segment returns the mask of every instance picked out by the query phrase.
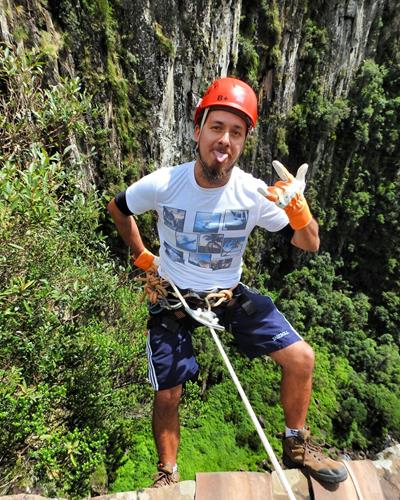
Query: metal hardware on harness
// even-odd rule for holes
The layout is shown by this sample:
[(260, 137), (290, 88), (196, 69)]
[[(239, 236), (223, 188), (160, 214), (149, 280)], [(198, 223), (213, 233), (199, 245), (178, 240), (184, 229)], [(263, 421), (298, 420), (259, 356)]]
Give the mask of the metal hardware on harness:
[(224, 326), (219, 324), (219, 320), (216, 314), (210, 309), (206, 311), (199, 308), (195, 310), (190, 308), (188, 304), (183, 296), (171, 279), (167, 278), (169, 282), (175, 293), (181, 302), (186, 313), (194, 319), (200, 323), (211, 328), (221, 331), (225, 330)]

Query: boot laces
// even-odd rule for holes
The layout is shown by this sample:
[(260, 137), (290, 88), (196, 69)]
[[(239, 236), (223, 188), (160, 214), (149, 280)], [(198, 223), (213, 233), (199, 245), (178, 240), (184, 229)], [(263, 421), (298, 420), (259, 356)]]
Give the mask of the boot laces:
[(321, 446), (312, 442), (311, 442), (310, 438), (303, 440), (304, 449), (305, 453), (307, 452), (313, 455), (317, 460), (321, 461), (325, 457)]
[(165, 471), (160, 470), (155, 474), (153, 479), (154, 479), (153, 487), (159, 487), (168, 485), (173, 484), (176, 482), (173, 477), (173, 473), (169, 473)]

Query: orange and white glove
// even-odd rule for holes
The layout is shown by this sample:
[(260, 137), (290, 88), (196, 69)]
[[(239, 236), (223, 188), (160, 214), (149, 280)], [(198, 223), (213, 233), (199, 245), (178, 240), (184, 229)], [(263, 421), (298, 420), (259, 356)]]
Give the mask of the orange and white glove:
[(274, 160), (272, 164), (280, 179), (274, 185), (267, 188), (267, 192), (261, 188), (257, 189), (261, 194), (284, 210), (288, 216), (291, 227), (295, 230), (301, 229), (308, 225), (312, 219), (312, 215), (307, 202), (303, 194), (306, 185), (305, 178), (308, 168), (308, 164), (302, 164), (299, 168), (295, 177), (278, 161)]
[(137, 267), (145, 271), (156, 271), (158, 267), (159, 263), (159, 257), (155, 255), (145, 248), (139, 255), (136, 259), (132, 257), (133, 264)]

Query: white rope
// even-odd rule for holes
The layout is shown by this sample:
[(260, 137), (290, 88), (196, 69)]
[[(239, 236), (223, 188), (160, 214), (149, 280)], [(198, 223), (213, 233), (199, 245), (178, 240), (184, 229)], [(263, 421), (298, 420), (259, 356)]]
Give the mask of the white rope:
[[(198, 309), (195, 311), (191, 309), (178, 289), (170, 278), (165, 277), (170, 283), (175, 292), (182, 303), (186, 312), (200, 323), (208, 327), (220, 353), (228, 369), (230, 375), (236, 387), (250, 417), (264, 446), (284, 489), (287, 492), (289, 500), (296, 500), (290, 485), (264, 432), (245, 393), (237, 376), (214, 329), (224, 330), (223, 326), (218, 324), (218, 317), (211, 311), (202, 311)], [(211, 318), (210, 312), (213, 316)]]
[(235, 372), (214, 329), (209, 326), (213, 338), (227, 367), (231, 377), (239, 393), (249, 415), (266, 450), (268, 455), (283, 486), (287, 493), (290, 500), (296, 500), (290, 485), (265, 434), (258, 420)]
[(350, 465), (344, 460), (343, 463), (345, 466), (352, 480), (354, 488), (356, 492), (358, 500), (365, 500), (363, 494), (362, 494), (360, 486), (356, 477), (354, 473), (351, 469)]

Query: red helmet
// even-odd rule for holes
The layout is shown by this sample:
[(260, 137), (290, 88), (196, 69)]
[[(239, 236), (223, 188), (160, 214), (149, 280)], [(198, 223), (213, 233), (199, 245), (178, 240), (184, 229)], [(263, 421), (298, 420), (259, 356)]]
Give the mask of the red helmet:
[(216, 80), (211, 84), (198, 104), (195, 111), (194, 120), (196, 125), (203, 110), (210, 107), (227, 108), (232, 108), (244, 114), (249, 123), (249, 128), (254, 128), (256, 124), (258, 114), (257, 111), (257, 98), (252, 88), (244, 82), (234, 78), (227, 77)]

